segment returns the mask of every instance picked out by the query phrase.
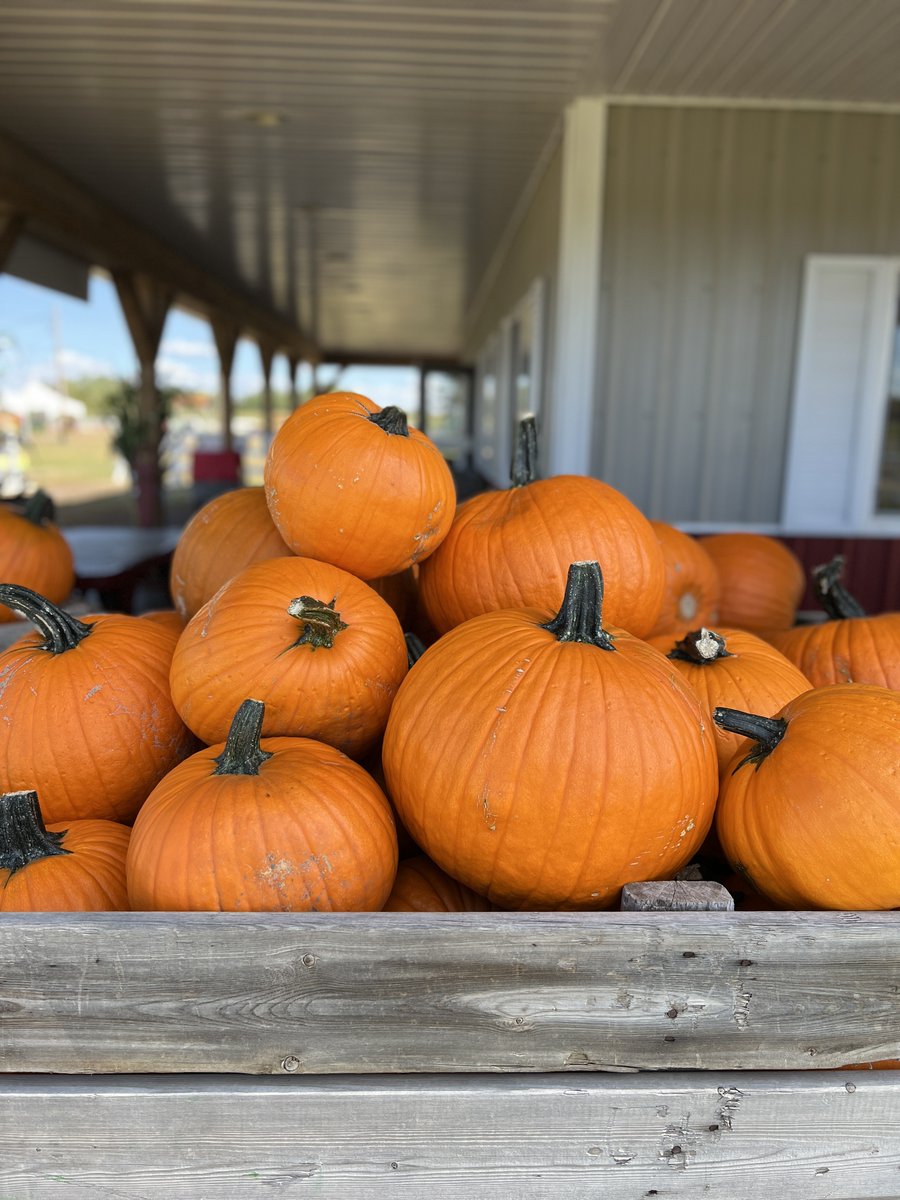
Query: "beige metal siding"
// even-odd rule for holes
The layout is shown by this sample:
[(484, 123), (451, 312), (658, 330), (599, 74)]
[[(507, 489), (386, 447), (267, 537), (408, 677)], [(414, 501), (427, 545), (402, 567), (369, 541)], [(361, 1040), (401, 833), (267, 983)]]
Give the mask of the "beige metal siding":
[(804, 255), (811, 253), (898, 253), (900, 249), (900, 115), (728, 108), (614, 106), (609, 118), (598, 405), (594, 430), (593, 471), (628, 494), (652, 516), (670, 520), (771, 522), (778, 520)]

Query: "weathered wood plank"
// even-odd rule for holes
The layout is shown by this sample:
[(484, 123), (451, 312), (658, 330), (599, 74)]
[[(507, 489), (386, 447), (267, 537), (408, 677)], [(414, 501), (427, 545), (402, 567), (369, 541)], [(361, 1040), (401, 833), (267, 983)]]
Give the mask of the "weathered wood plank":
[(227, 1198), (273, 1193), (352, 1200), (368, 1197), (486, 1200), (637, 1200), (648, 1195), (752, 1200), (785, 1194), (841, 1200), (900, 1196), (900, 1082), (874, 1074), (687, 1074), (646, 1077), (369, 1077), (354, 1080), (152, 1077), (60, 1080), (23, 1076), (0, 1079), (0, 1197), (89, 1200), (102, 1196), (128, 1197)]
[(0, 1066), (4, 1071), (135, 1072), (343, 1073), (347, 1072), (728, 1069), (804, 1069), (900, 1057), (900, 913), (810, 913), (378, 914), (50, 914), (5, 915), (0, 927)]
[(717, 911), (734, 911), (734, 900), (725, 887), (720, 883), (693, 878), (626, 884), (622, 891), (620, 909), (626, 912)]

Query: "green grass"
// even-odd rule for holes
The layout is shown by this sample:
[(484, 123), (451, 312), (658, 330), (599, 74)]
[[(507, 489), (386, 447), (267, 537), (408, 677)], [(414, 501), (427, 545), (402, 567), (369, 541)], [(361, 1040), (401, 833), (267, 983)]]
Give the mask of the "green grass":
[(114, 459), (109, 447), (110, 435), (106, 429), (89, 428), (73, 430), (64, 439), (54, 433), (44, 432), (35, 436), (26, 448), (29, 459), (28, 478), (49, 493), (58, 504), (86, 499), (92, 496), (127, 491), (128, 487), (113, 483), (112, 476)]

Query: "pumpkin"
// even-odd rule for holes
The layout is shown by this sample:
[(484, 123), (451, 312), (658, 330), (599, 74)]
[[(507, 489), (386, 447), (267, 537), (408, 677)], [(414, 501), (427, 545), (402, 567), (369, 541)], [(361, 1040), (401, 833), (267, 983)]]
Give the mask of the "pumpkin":
[(50, 823), (90, 818), (129, 822), (157, 781), (194, 749), (194, 741), (175, 710), (169, 692), (168, 675), (176, 638), (163, 625), (123, 614), (99, 614), (78, 620), (27, 588), (0, 583), (0, 599), (38, 627), (0, 655), (0, 778), (9, 790), (35, 789), (40, 796), (44, 819)]
[(441, 635), (474, 616), (496, 610), (531, 606), (551, 610), (560, 600), (571, 561), (599, 559), (603, 563), (608, 621), (640, 637), (648, 634), (657, 620), (665, 583), (665, 568), (661, 546), (649, 522), (623, 494), (597, 479), (565, 474), (544, 480), (535, 479), (536, 437), (533, 418), (524, 418), (520, 426), (510, 489), (476, 495), (459, 506), (452, 528), (440, 547), (420, 568), (420, 595), (426, 614)]
[(79, 820), (45, 827), (36, 791), (29, 790), (0, 794), (0, 912), (119, 911), (128, 909), (125, 875), (125, 864), (130, 832), (128, 826), (104, 820)]
[(865, 683), (900, 690), (900, 611), (868, 616), (841, 582), (844, 560), (840, 555), (826, 564), (813, 569), (813, 585), (818, 598), (830, 619), (822, 623), (797, 626), (788, 631), (770, 635), (771, 642), (806, 675), (814, 686), (850, 682)]
[(718, 620), (719, 580), (715, 564), (697, 540), (671, 525), (660, 521), (650, 521), (651, 525), (660, 543), (665, 563), (665, 585), (661, 608), (650, 637), (669, 634), (680, 638), (697, 627), (710, 625)]
[(264, 469), (265, 491), (270, 513), (283, 539), (296, 554), (332, 563), (366, 580), (401, 572), (432, 554), (449, 529), (457, 504), (453, 477), (438, 447), (421, 432), (409, 426), (404, 412), (393, 406), (382, 409), (366, 397), (344, 391), (318, 396), (293, 412), (273, 437)]
[(363, 769), (331, 746), (306, 738), (259, 739), (265, 712), (261, 702), (248, 699), (239, 706), (225, 742), (200, 751), (182, 763), (157, 785), (136, 819), (127, 861), (128, 892), (133, 909), (179, 911), (373, 911), (381, 909), (391, 891), (397, 867), (397, 843), (390, 807), (376, 783)]
[(393, 889), (384, 907), (384, 911), (401, 912), (478, 912), (491, 911), (494, 907), (486, 900), (447, 875), (425, 856), (420, 855), (400, 863)]
[(185, 619), (174, 609), (161, 609), (159, 610), (152, 610), (139, 614), (143, 620), (151, 621), (168, 629), (177, 639), (183, 631), (185, 626)]
[(262, 487), (245, 487), (228, 491), (210, 501), (197, 511), (184, 528), (173, 553), (169, 579), (171, 596), (175, 607), (185, 620), (191, 617), (231, 578), (249, 565), (291, 553), (272, 522)]
[(713, 717), (720, 726), (749, 740), (739, 748), (722, 781), (717, 816), (718, 836), (729, 862), (752, 886), (784, 907), (798, 909), (880, 910), (900, 907), (900, 774), (898, 770), (898, 731), (900, 727), (900, 692), (874, 686), (850, 684), (812, 689), (790, 701), (774, 718), (718, 707)]
[(389, 793), (413, 838), (444, 872), (504, 908), (599, 909), (614, 903), (626, 882), (669, 877), (692, 858), (711, 824), (717, 789), (717, 764), (713, 733), (697, 699), (662, 654), (624, 630), (603, 627), (601, 620), (602, 578), (597, 562), (572, 564), (559, 613), (537, 609), (495, 611), (472, 619), (446, 634), (419, 659), (399, 688), (384, 736), (383, 761)]
[(390, 607), (369, 586), (340, 568), (308, 558), (282, 557), (251, 565), (230, 581), (193, 617), (179, 640), (171, 667), (171, 697), (185, 722), (207, 745), (225, 740), (233, 713), (248, 689), (266, 704), (264, 736), (308, 736), (323, 740), (354, 757), (365, 754), (382, 734), (395, 692), (407, 670), (407, 648), (399, 622)]
[[(683, 677), (709, 713), (718, 706), (747, 709), (769, 716), (776, 714), (786, 703), (812, 686), (806, 677), (786, 658), (764, 640), (746, 631), (721, 627), (716, 631), (704, 628), (695, 630), (673, 644), (671, 637), (652, 638), (650, 643), (666, 653), (673, 666)], [(720, 773), (725, 770), (742, 740), (740, 736), (715, 726)]]
[(408, 628), (415, 618), (418, 604), (418, 566), (413, 566), (397, 574), (382, 576), (368, 581), (369, 585), (391, 606), (404, 629)]
[(787, 629), (793, 625), (797, 609), (805, 589), (804, 571), (799, 559), (781, 542), (774, 538), (754, 533), (726, 533), (699, 538), (700, 544), (714, 562), (720, 580), (719, 621), (722, 625), (739, 628), (766, 635), (771, 631)]
[[(75, 573), (72, 552), (63, 534), (53, 521), (54, 506), (50, 496), (39, 490), (27, 502), (21, 513), (5, 505), (0, 505), (0, 579), (25, 586), (45, 596), (53, 603), (60, 604), (67, 599), (75, 584)], [(16, 613), (7, 606), (0, 605), (0, 622), (9, 622), (17, 619)]]

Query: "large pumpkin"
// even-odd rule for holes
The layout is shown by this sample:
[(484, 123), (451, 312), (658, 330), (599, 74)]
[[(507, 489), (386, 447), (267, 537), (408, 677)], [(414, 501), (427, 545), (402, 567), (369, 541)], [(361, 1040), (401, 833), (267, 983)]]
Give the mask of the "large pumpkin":
[(159, 779), (194, 749), (194, 740), (175, 710), (169, 692), (169, 672), (176, 636), (160, 623), (120, 614), (100, 614), (78, 620), (28, 589), (2, 583), (0, 599), (38, 627), (0, 655), (0, 779), (7, 790), (37, 790), (47, 823), (94, 817), (128, 823)]
[(340, 568), (311, 559), (290, 556), (256, 563), (231, 580), (190, 621), (177, 645), (171, 668), (172, 699), (187, 725), (208, 745), (225, 740), (232, 716), (248, 690), (266, 704), (264, 735), (307, 736), (327, 742), (355, 757), (366, 753), (382, 734), (395, 692), (407, 669), (407, 648), (399, 621), (387, 603), (366, 584)]
[(744, 629), (763, 635), (775, 630), (789, 629), (792, 625), (805, 588), (805, 579), (802, 564), (789, 548), (775, 538), (753, 533), (723, 533), (700, 538), (700, 544), (715, 564), (720, 582), (719, 621), (722, 625)]
[(404, 412), (393, 406), (383, 409), (367, 398), (354, 393), (340, 392), (318, 396), (293, 412), (273, 437), (264, 470), (266, 498), (273, 520), (285, 542), (298, 555), (332, 563), (366, 580), (398, 573), (429, 556), (441, 542), (453, 519), (457, 499), (452, 475), (438, 447), (421, 432), (409, 426)]
[(798, 626), (785, 632), (770, 635), (770, 641), (808, 676), (813, 686), (850, 682), (865, 683), (900, 690), (900, 611), (868, 616), (843, 585), (841, 578), (844, 560), (838, 555), (827, 564), (814, 569), (813, 578), (816, 594), (830, 619), (821, 623)]
[(170, 571), (170, 590), (175, 607), (186, 621), (231, 578), (249, 565), (275, 557), (285, 556), (291, 553), (272, 522), (262, 486), (233, 489), (214, 498), (197, 511), (185, 527), (174, 550)]
[(401, 912), (481, 912), (494, 910), (494, 906), (488, 901), (446, 874), (425, 856), (419, 855), (400, 862), (393, 888), (384, 907), (384, 911)]
[(722, 781), (717, 817), (718, 838), (730, 862), (755, 889), (787, 908), (869, 910), (900, 908), (900, 777), (898, 747), (900, 724), (900, 692), (867, 685), (848, 684), (811, 689), (788, 703), (774, 719), (725, 708), (716, 710), (713, 717), (724, 728), (745, 737)]
[(712, 560), (699, 541), (671, 525), (660, 521), (650, 521), (651, 525), (660, 543), (665, 561), (665, 588), (659, 614), (650, 636), (669, 634), (675, 637), (682, 637), (690, 631), (718, 621), (719, 583), (718, 572)]
[(104, 820), (77, 820), (60, 824), (44, 825), (36, 792), (29, 790), (0, 795), (0, 912), (119, 911), (129, 909), (125, 877), (125, 866), (130, 830), (127, 826)]
[(534, 474), (536, 449), (533, 418), (527, 418), (521, 425), (511, 488), (477, 495), (460, 505), (452, 527), (440, 548), (420, 567), (420, 595), (426, 614), (439, 633), (444, 633), (472, 617), (500, 609), (523, 607), (554, 608), (562, 595), (570, 562), (600, 559), (605, 580), (607, 620), (638, 636), (647, 636), (658, 618), (665, 582), (665, 566), (659, 542), (649, 522), (623, 494), (597, 479), (569, 474), (537, 481)]
[(260, 742), (264, 705), (249, 699), (238, 708), (225, 742), (200, 751), (179, 765), (154, 789), (135, 822), (127, 863), (129, 900), (135, 910), (200, 911), (373, 911), (381, 909), (391, 890), (397, 868), (397, 843), (390, 808), (378, 786), (362, 768), (332, 747), (306, 738), (273, 738)]
[[(49, 495), (39, 490), (27, 502), (21, 513), (5, 505), (0, 505), (0, 579), (32, 589), (56, 604), (60, 604), (67, 599), (75, 583), (73, 555), (66, 539), (53, 520), (54, 507)], [(17, 614), (6, 605), (0, 605), (0, 623), (15, 620)]]
[(497, 611), (472, 619), (443, 636), (411, 669), (395, 700), (384, 739), (383, 760), (389, 792), (414, 841), (447, 873), (503, 908), (601, 909), (613, 903), (626, 882), (668, 877), (692, 858), (711, 824), (717, 788), (717, 766), (713, 732), (695, 696), (659, 652), (625, 631), (601, 625), (602, 581), (597, 563), (576, 563), (571, 568), (560, 613), (537, 609)]

